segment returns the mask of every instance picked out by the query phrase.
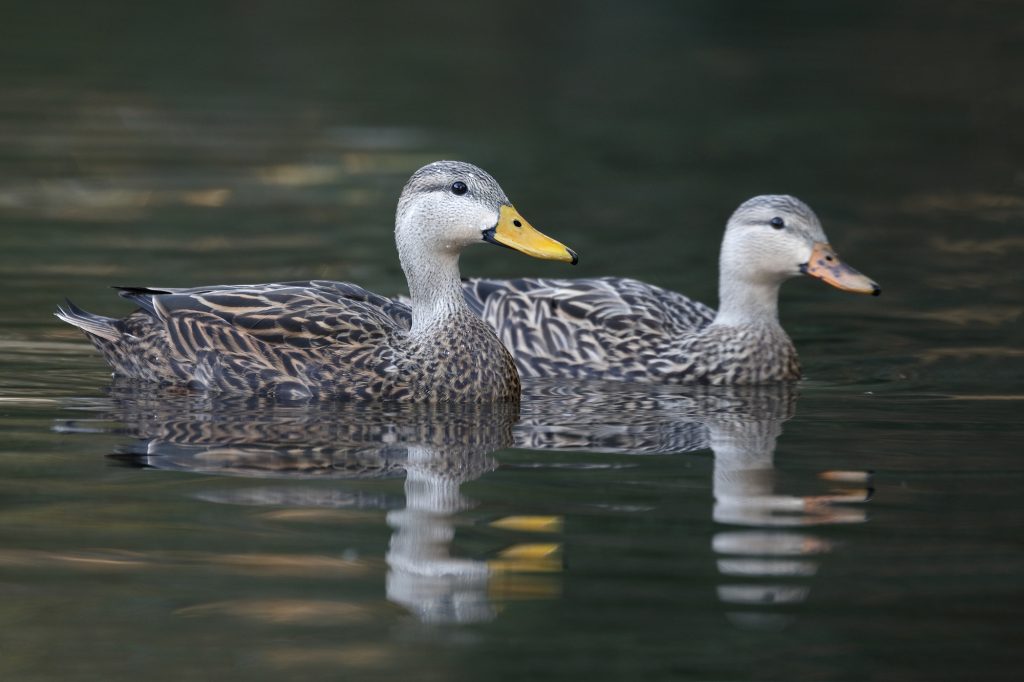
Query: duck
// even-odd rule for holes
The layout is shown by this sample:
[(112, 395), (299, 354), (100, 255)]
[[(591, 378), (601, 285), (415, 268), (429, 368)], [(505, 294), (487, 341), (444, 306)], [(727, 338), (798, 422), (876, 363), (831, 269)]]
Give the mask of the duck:
[(523, 378), (586, 379), (672, 384), (750, 385), (799, 380), (802, 372), (795, 347), (778, 320), (778, 300), (781, 283), (799, 276), (810, 276), (846, 292), (880, 295), (880, 285), (841, 261), (829, 243), (818, 217), (806, 203), (790, 195), (760, 195), (741, 203), (728, 220), (720, 251), (718, 310), (675, 292), (636, 279), (616, 277), (577, 279), (469, 279), (464, 282), (464, 294), (471, 308), (492, 326), (513, 354)]
[(321, 280), (182, 288), (118, 287), (120, 296), (136, 304), (139, 308), (121, 320), (89, 313), (69, 301), (57, 308), (56, 317), (84, 331), (118, 377), (153, 382), (192, 391), (263, 395), (292, 400), (322, 399), (415, 402), (518, 402), (521, 382), (513, 359), (490, 326), (472, 313), (462, 293), (458, 261), (462, 250), (476, 243), (492, 243), (538, 258), (576, 264), (577, 252), (533, 228), (513, 206), (496, 180), (479, 167), (461, 161), (436, 161), (414, 172), (402, 190), (396, 210), (395, 237), (399, 258), (410, 290), (410, 304), (400, 304), (352, 283)]

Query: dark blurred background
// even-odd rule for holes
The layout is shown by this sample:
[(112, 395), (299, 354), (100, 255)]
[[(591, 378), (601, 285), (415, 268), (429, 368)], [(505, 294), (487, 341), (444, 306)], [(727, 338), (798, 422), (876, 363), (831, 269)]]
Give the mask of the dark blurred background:
[[(935, 330), (987, 334), (1020, 318), (1018, 260), (1024, 216), (1024, 80), (1024, 6), (1017, 2), (523, 2), (354, 2), (6, 3), (0, 29), (0, 267), (8, 297), (0, 312), (7, 328), (74, 338), (48, 315), (63, 294), (106, 313), (123, 310), (105, 287), (110, 284), (178, 285), (319, 277), (353, 280), (387, 294), (404, 289), (391, 234), (395, 201), (406, 177), (421, 164), (440, 157), (473, 161), (492, 172), (530, 222), (579, 250), (582, 264), (574, 269), (485, 248), (471, 250), (463, 260), (464, 275), (637, 276), (715, 303), (718, 245), (725, 220), (739, 201), (758, 193), (793, 193), (812, 204), (843, 257), (884, 285), (881, 302), (846, 296), (806, 282), (784, 289), (783, 316), (794, 335), (815, 333), (815, 320), (841, 329), (846, 319), (944, 320)], [(878, 344), (886, 338), (877, 320), (870, 322)], [(888, 339), (891, 353), (913, 346)]]

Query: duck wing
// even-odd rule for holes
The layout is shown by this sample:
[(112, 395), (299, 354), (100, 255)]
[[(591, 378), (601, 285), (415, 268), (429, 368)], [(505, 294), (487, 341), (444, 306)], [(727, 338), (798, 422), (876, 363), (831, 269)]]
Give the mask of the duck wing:
[(409, 308), (352, 284), (322, 280), (251, 285), (197, 287), (185, 289), (122, 287), (119, 295), (138, 304), (140, 309), (120, 320), (90, 314), (69, 303), (58, 311), (59, 318), (83, 329), (118, 373), (129, 377), (171, 383), (184, 383), (191, 387), (263, 393), (298, 399), (330, 394), (339, 397), (374, 397), (394, 373), (402, 338), (410, 324)]
[[(119, 294), (166, 324), (172, 340), (186, 348), (204, 346), (204, 324), (217, 320), (227, 324), (220, 331), (244, 346), (247, 338), (273, 345), (299, 349), (341, 349), (385, 340), (408, 329), (411, 324), (411, 314), (408, 306), (376, 294), (354, 284), (320, 280), (294, 282), (185, 288), (160, 288), (119, 287)], [(168, 323), (181, 320), (185, 325), (173, 325)]]
[(472, 279), (464, 282), (464, 294), (472, 309), (493, 327), (515, 357), (522, 373), (528, 376), (583, 376), (624, 372), (642, 356), (654, 356), (680, 338), (691, 335), (707, 326), (714, 318), (714, 309), (677, 293), (633, 279), (608, 277), (588, 279), (518, 279), (504, 280)]

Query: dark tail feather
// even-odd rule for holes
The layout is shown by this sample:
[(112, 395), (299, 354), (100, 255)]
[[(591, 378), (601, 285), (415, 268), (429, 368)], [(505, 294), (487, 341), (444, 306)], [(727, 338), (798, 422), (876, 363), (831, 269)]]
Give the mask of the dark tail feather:
[(146, 287), (135, 287), (115, 286), (120, 297), (127, 299), (138, 305), (144, 310), (154, 315), (157, 315), (153, 301), (153, 297), (166, 294), (175, 293), (172, 291)]
[(117, 290), (119, 295), (126, 298), (131, 298), (135, 296), (145, 295), (148, 296), (174, 293), (173, 291), (148, 287), (124, 286), (112, 286)]
[(110, 341), (116, 341), (123, 335), (118, 320), (93, 314), (82, 309), (66, 298), (64, 306), (58, 306), (55, 316), (65, 322), (81, 329), (90, 335), (106, 339)]

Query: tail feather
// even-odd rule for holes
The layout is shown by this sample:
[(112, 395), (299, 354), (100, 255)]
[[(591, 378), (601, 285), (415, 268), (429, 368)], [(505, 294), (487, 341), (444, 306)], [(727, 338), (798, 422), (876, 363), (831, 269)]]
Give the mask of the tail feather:
[(164, 289), (149, 287), (127, 286), (112, 286), (122, 298), (133, 298), (137, 296), (149, 296), (160, 295), (179, 292), (174, 289)]
[(93, 314), (81, 309), (68, 299), (65, 299), (65, 304), (59, 307), (53, 315), (65, 322), (81, 329), (90, 335), (106, 339), (113, 342), (118, 340), (123, 334), (118, 320)]
[(154, 297), (167, 294), (175, 293), (175, 290), (144, 287), (116, 286), (119, 296), (133, 302), (151, 314), (157, 315), (154, 301)]

